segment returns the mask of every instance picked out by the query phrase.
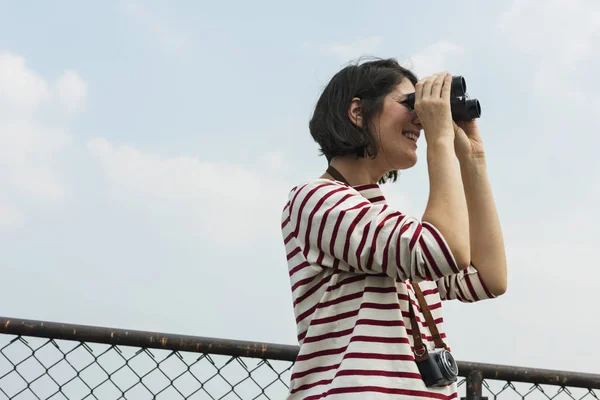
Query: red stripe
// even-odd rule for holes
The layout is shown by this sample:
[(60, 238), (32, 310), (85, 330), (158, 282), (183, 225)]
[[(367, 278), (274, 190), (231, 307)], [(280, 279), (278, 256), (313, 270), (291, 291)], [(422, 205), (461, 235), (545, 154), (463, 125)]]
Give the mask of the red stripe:
[[(489, 290), (486, 285), (484, 281), (481, 277), (478, 271), (476, 275), (476, 276), (482, 287), (485, 293), (488, 298), (493, 298), (495, 297)], [(475, 269), (477, 268), (475, 267), (471, 264)]]
[(451, 277), (445, 277), (444, 281), (443, 279), (444, 284), (444, 288), (446, 293), (445, 298), (447, 298), (445, 299), (453, 297), (452, 296), (448, 294), (450, 294), (450, 287), (451, 287), (449, 282)]
[[(426, 267), (424, 273), (425, 271), (425, 275), (424, 279), (426, 280), (433, 281), (438, 279), (440, 278), (435, 278), (435, 280), (432, 272), (431, 269)], [(416, 259), (420, 256), (419, 255), (416, 251), (415, 253), (414, 251), (415, 265), (419, 265), (422, 261), (423, 260), (418, 260)], [(418, 268), (417, 271), (419, 270)]]
[(311, 325), (318, 325), (341, 320), (347, 318), (357, 315), (361, 309), (373, 309), (384, 310), (399, 309), (399, 304), (397, 303), (384, 304), (376, 303), (370, 303), (366, 302), (361, 304), (360, 308), (352, 311), (342, 313), (327, 317), (315, 319), (311, 321)]
[(374, 359), (381, 360), (404, 361), (414, 361), (414, 356), (411, 354), (406, 355), (400, 354), (392, 354), (370, 353), (363, 353), (354, 352), (350, 353), (346, 353), (344, 359)]
[[(300, 227), (300, 223), (302, 220), (301, 216), (306, 205), (312, 196), (320, 189), (327, 186), (334, 186), (334, 184), (325, 183), (317, 186), (311, 189), (303, 198), (299, 208), (296, 220), (296, 226), (292, 233), (294, 237), (297, 237), (299, 232)], [(295, 201), (296, 197), (292, 200)], [(299, 190), (298, 194), (301, 192)], [(293, 203), (292, 206), (293, 208)]]
[(306, 247), (304, 253), (305, 257), (307, 256), (310, 248), (309, 246), (310, 240), (310, 232), (313, 225), (313, 220), (315, 215), (319, 210), (327, 199), (337, 193), (348, 189), (344, 188), (337, 188), (339, 189), (332, 190), (323, 195), (315, 205), (309, 216), (305, 236), (305, 241), (304, 243)]
[[(422, 320), (419, 316), (416, 316), (416, 319), (419, 323), (423, 329), (427, 327), (426, 321)], [(434, 319), (434, 324), (438, 324), (443, 323), (443, 318), (436, 318), (438, 319)], [(403, 311), (402, 314), (403, 317), (409, 319), (410, 317), (410, 313), (408, 312)]]
[(370, 392), (417, 397), (447, 400), (456, 399), (459, 395), (455, 392), (447, 396), (439, 393), (405, 389), (388, 388), (375, 386), (358, 386), (356, 387), (351, 387), (333, 388), (321, 394), (305, 397), (304, 400), (315, 400), (323, 398), (329, 395), (349, 393), (359, 393)]
[(358, 320), (354, 327), (345, 330), (334, 332), (330, 332), (322, 335), (305, 337), (304, 343), (312, 343), (324, 340), (335, 338), (343, 337), (348, 335), (352, 333), (357, 325), (358, 325)]
[(344, 302), (354, 300), (362, 297), (366, 293), (392, 293), (396, 292), (396, 287), (366, 287), (357, 292), (346, 295), (324, 302), (318, 303), (303, 313), (297, 318), (296, 322), (300, 322), (309, 315), (313, 313), (316, 309), (321, 308), (325, 308), (330, 306), (337, 305)]
[(324, 356), (332, 355), (341, 354), (345, 351), (346, 351), (348, 346), (338, 348), (321, 350), (312, 353), (304, 354), (299, 354), (296, 358), (296, 362), (304, 361)]
[[(338, 232), (341, 224), (347, 212), (351, 211), (369, 204), (366, 202), (362, 202), (349, 209), (340, 211), (334, 229), (332, 233), (332, 237), (330, 243), (330, 254), (336, 258), (335, 249), (335, 245), (337, 237)], [(347, 263), (346, 259), (343, 260)]]
[[(343, 359), (373, 359), (384, 360), (407, 361), (413, 361), (415, 357), (411, 354), (395, 354), (367, 353), (351, 352), (349, 353), (345, 353)], [(323, 350), (307, 354), (298, 355), (295, 362), (303, 361), (319, 357), (330, 355), (341, 354), (346, 351), (348, 346), (345, 346), (340, 348)]]
[(298, 336), (303, 338), (305, 343), (312, 343), (331, 338), (342, 337), (352, 333), (355, 327), (360, 325), (386, 327), (405, 326), (403, 320), (384, 320), (364, 319), (360, 319), (356, 321), (356, 322), (354, 327), (349, 329), (337, 332), (330, 332), (326, 334), (315, 336), (307, 336), (307, 330)]
[(412, 253), (412, 251), (416, 243), (420, 237), (421, 235), (422, 230), (422, 226), (421, 224), (417, 224), (409, 245), (409, 249)]
[(332, 275), (328, 275), (323, 278), (320, 282), (313, 286), (306, 292), (302, 295), (298, 297), (294, 300), (293, 305), (294, 307), (299, 304), (304, 300), (314, 293), (329, 281), (330, 281)]
[[(425, 335), (427, 334), (422, 333), (421, 335), (422, 339), (427, 341), (429, 342), (433, 342), (433, 336)], [(412, 330), (407, 328), (407, 334), (410, 336), (412, 336)], [(440, 333), (440, 337), (443, 339), (447, 338), (446, 337), (446, 334), (444, 333)]]
[(282, 222), (281, 229), (283, 230), (287, 225), (290, 221), (290, 216), (288, 215), (286, 219)]
[[(389, 254), (390, 243), (393, 236), (393, 234), (396, 230), (399, 224), (403, 221), (404, 217), (399, 213), (400, 215), (395, 224), (389, 236), (384, 250), (382, 266), (382, 272), (387, 275), (387, 270)], [(389, 275), (396, 279), (398, 275), (397, 272), (397, 268), (400, 267), (397, 263), (395, 270), (395, 273), (392, 275)], [(398, 247), (395, 249), (397, 254), (399, 251)]]
[(439, 292), (437, 286), (431, 289), (423, 290), (422, 292), (424, 296), (433, 295), (438, 294)]
[[(317, 263), (321, 263), (324, 257), (322, 242), (323, 238), (323, 233), (325, 229), (327, 220), (331, 211), (337, 208), (338, 206), (349, 198), (353, 196), (352, 194), (346, 194), (335, 204), (324, 213), (319, 229), (317, 241), (317, 248), (319, 249), (320, 253), (318, 258)], [(331, 243), (335, 243), (337, 232), (334, 232), (331, 238)], [(331, 255), (335, 254), (332, 251)]]
[(421, 236), (420, 241), (421, 247), (426, 259), (429, 261), (429, 264), (434, 271), (438, 279), (443, 277), (444, 276), (441, 271), (437, 265), (426, 244), (422, 237)]
[(445, 257), (447, 262), (455, 273), (459, 273), (460, 272), (457, 265), (455, 264), (454, 259), (452, 255), (447, 247), (444, 243), (444, 241), (435, 229), (431, 225), (427, 223), (423, 223), (423, 227), (427, 230), (436, 241), (437, 242)]
[[(377, 241), (379, 234), (385, 225), (387, 221), (395, 217), (397, 217), (398, 213), (391, 213), (384, 218), (378, 225), (376, 229), (371, 243), (371, 247), (366, 267), (368, 270), (372, 270), (372, 266), (374, 258), (377, 248)], [(389, 232), (388, 243), (393, 235), (393, 231)], [(382, 211), (383, 212), (387, 207), (386, 205)]]
[[(295, 373), (291, 375), (290, 380), (298, 379), (311, 374), (320, 372), (324, 372), (337, 369), (341, 364), (341, 363), (331, 365), (312, 368), (308, 370)], [(297, 389), (293, 391), (297, 391), (299, 389)]]
[(287, 255), (287, 259), (288, 261), (296, 255), (301, 251), (300, 247), (299, 246), (295, 248)]
[(363, 291), (343, 296), (326, 302), (318, 303), (306, 311), (299, 315), (296, 319), (296, 323), (300, 322), (308, 316), (314, 313), (316, 309), (323, 308), (338, 304), (344, 302), (354, 300), (363, 297)]
[(375, 189), (379, 189), (379, 185), (377, 184), (362, 184), (364, 185), (359, 185), (354, 187), (354, 189), (360, 192), (366, 190)]
[[(409, 344), (408, 338), (396, 337), (391, 337), (363, 336), (356, 336), (351, 338), (350, 343), (357, 342), (377, 343), (394, 344)], [(336, 349), (332, 349), (332, 354), (324, 354), (320, 351), (308, 354), (302, 355), (302, 360), (316, 358), (324, 355), (339, 354), (344, 353), (347, 349), (349, 345)], [(314, 368), (300, 372), (297, 372), (291, 375), (291, 380), (309, 375), (315, 372), (320, 372), (314, 370), (321, 370), (321, 368), (326, 368), (326, 370), (339, 367), (341, 363), (327, 367), (320, 367)], [(297, 362), (300, 358), (300, 355), (296, 360)], [(342, 359), (346, 359), (345, 355)]]
[[(370, 230), (371, 224), (371, 222), (368, 223), (364, 225), (363, 231), (361, 235), (361, 240), (358, 247), (357, 248), (355, 254), (357, 261), (358, 268), (361, 272), (362, 271), (364, 270), (362, 264), (362, 253)], [(366, 211), (365, 209), (365, 213), (366, 215)], [(362, 220), (362, 215), (361, 218)]]
[(383, 320), (365, 319), (361, 319), (357, 321), (357, 325), (361, 324), (362, 325), (381, 326), (385, 327), (400, 326), (404, 326), (404, 322), (401, 320)]
[(304, 261), (289, 271), (289, 276), (291, 277), (297, 272), (310, 265), (308, 262)]
[(342, 370), (335, 376), (351, 376), (355, 375), (370, 376), (382, 376), (398, 378), (421, 379), (420, 373), (415, 373), (399, 371), (394, 371), (372, 370)]
[(330, 292), (339, 288), (342, 286), (353, 283), (365, 280), (370, 276), (368, 275), (363, 274), (359, 275), (355, 275), (348, 278), (346, 278), (329, 287), (328, 287), (327, 291)]
[(306, 284), (310, 283), (314, 278), (314, 276), (310, 276), (312, 277), (308, 277), (297, 282), (292, 286), (292, 292), (293, 292), (299, 287)]
[(349, 260), (348, 255), (350, 243), (352, 242), (351, 236), (354, 230), (360, 221), (364, 216), (368, 212), (369, 208), (365, 206), (358, 214), (354, 219), (348, 228), (346, 235), (344, 250), (342, 258), (343, 261), (349, 264)]
[(292, 191), (293, 195), (291, 202), (290, 201), (289, 211), (290, 219), (292, 216), (293, 212), (293, 208), (296, 201), (302, 190), (308, 186), (308, 184), (305, 184), (300, 188), (294, 192), (295, 191)]
[(463, 301), (468, 302), (469, 300), (465, 295), (463, 291), (462, 290), (461, 286), (458, 282), (456, 278), (458, 277), (454, 276), (453, 279), (454, 283), (454, 287), (458, 294), (458, 295)]
[(402, 237), (405, 232), (409, 229), (412, 224), (412, 221), (402, 226), (399, 233), (397, 238), (396, 249), (396, 265), (397, 269), (401, 272), (403, 276), (397, 275), (398, 278), (410, 278), (410, 272), (404, 269), (401, 264), (401, 257), (403, 248), (401, 242)]
[(383, 196), (376, 196), (378, 197), (371, 198), (368, 200), (372, 203), (375, 203), (383, 201), (385, 201), (385, 197)]
[(291, 393), (295, 393), (301, 391), (307, 390), (318, 386), (327, 385), (334, 381), (333, 380), (339, 376), (382, 376), (396, 378), (421, 379), (420, 373), (414, 373), (398, 371), (365, 370), (341, 370), (336, 373), (335, 376), (331, 379), (322, 380), (308, 384), (303, 385), (296, 388), (291, 391)]
[(480, 300), (475, 289), (474, 290), (473, 284), (472, 284), (470, 275), (465, 273), (464, 276), (467, 286), (468, 287), (474, 301), (478, 301)]

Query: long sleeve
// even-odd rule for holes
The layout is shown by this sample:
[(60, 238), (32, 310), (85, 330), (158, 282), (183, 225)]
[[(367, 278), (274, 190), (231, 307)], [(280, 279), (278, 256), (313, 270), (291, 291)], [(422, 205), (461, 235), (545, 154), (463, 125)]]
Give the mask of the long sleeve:
[(456, 274), (447, 276), (437, 280), (438, 291), (442, 300), (458, 300), (462, 302), (476, 302), (482, 300), (495, 298), (495, 296), (489, 291), (477, 270), (473, 265), (472, 265)]
[[(286, 208), (288, 216), (283, 222), (282, 226), (285, 243), (291, 250), (288, 254), (288, 259), (301, 252), (300, 258), (308, 265), (297, 266), (303, 268), (313, 263), (343, 270), (369, 274), (385, 274), (397, 280), (437, 280), (460, 273), (446, 241), (435, 227), (428, 223), (421, 223), (416, 219), (402, 214), (383, 203), (373, 204), (353, 188), (334, 182), (317, 181), (299, 187), (292, 191)], [(295, 242), (298, 246), (290, 246), (290, 241)]]

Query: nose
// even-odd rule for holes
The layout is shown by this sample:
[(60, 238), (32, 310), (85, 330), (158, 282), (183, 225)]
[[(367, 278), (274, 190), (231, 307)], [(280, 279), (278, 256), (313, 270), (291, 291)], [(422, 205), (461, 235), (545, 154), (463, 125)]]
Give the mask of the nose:
[(423, 128), (420, 122), (420, 120), (416, 113), (416, 112), (413, 111), (413, 118), (411, 122), (413, 124), (420, 130), (424, 129)]

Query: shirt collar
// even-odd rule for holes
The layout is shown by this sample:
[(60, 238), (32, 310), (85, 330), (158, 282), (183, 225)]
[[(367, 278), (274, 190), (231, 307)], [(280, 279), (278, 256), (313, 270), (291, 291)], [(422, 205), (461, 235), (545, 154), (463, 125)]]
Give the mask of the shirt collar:
[(368, 184), (362, 185), (354, 186), (354, 189), (358, 191), (359, 193), (373, 204), (385, 204), (386, 200), (381, 188), (378, 184)]

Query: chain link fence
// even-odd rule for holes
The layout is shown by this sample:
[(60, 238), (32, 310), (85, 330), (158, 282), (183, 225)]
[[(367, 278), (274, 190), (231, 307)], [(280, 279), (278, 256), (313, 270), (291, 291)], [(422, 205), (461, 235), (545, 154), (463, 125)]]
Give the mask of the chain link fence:
[[(90, 399), (108, 400), (117, 399), (169, 399), (285, 399), (294, 358), (298, 348), (287, 346), (104, 328), (0, 318), (0, 399), (51, 399), (55, 400)], [(459, 366), (463, 377), (459, 384), (460, 395), (468, 399), (486, 398), (491, 399), (598, 399), (600, 394), (600, 375), (581, 374), (462, 362)]]
[(18, 336), (6, 342), (6, 337), (2, 338), (5, 343), (0, 351), (0, 399), (169, 399), (285, 399), (291, 363), (287, 362), (155, 349), (42, 339)]

